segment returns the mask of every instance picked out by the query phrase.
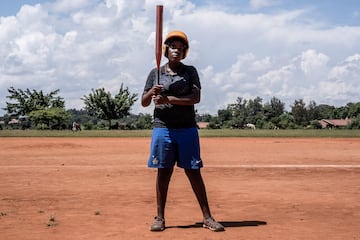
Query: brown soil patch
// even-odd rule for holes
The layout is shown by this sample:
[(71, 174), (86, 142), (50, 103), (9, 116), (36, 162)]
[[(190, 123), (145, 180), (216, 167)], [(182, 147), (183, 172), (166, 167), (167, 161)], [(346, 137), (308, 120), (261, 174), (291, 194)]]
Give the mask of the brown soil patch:
[(215, 218), (226, 226), (226, 232), (214, 233), (201, 227), (201, 213), (186, 177), (181, 169), (176, 169), (170, 185), (166, 215), (167, 229), (160, 233), (153, 233), (148, 230), (155, 213), (155, 170), (146, 168), (150, 138), (0, 138), (0, 239), (12, 240), (73, 239), (80, 240), (128, 239), (219, 240), (251, 239), (258, 240), (294, 240), (298, 239), (315, 240), (325, 239), (332, 240), (360, 240), (360, 139), (228, 138), (201, 138), (204, 165), (203, 174), (207, 188), (210, 205)]

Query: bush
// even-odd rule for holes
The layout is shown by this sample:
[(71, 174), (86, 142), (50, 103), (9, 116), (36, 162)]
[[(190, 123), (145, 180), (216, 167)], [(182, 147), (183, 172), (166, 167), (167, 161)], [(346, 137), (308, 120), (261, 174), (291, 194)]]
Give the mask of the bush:
[(318, 120), (314, 120), (310, 122), (310, 124), (311, 128), (316, 129), (322, 129), (322, 126)]
[(360, 129), (360, 116), (356, 117), (358, 118), (354, 118), (348, 126), (349, 129)]
[(276, 125), (271, 122), (267, 122), (263, 124), (262, 128), (265, 129), (275, 129), (276, 126), (274, 126)]

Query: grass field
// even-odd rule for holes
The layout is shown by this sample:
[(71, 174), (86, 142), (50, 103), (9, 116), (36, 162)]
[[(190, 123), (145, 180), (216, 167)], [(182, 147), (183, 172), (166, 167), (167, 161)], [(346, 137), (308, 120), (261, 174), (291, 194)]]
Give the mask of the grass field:
[[(334, 130), (272, 130), (256, 130), (222, 129), (216, 130), (200, 129), (199, 133), (201, 137), (292, 137), (321, 138), (360, 138), (360, 130), (342, 130), (338, 129)], [(151, 137), (151, 130), (85, 130), (77, 132), (73, 132), (69, 130), (55, 131), (57, 130), (2, 130), (0, 133), (0, 137)]]

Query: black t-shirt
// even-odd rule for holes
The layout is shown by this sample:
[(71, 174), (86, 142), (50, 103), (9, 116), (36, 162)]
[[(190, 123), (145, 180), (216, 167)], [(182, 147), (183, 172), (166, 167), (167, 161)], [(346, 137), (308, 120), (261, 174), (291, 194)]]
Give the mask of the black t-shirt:
[[(182, 64), (179, 72), (175, 75), (171, 75), (166, 72), (165, 65), (160, 67), (160, 84), (164, 86), (162, 94), (169, 96), (174, 96), (178, 97), (190, 94), (193, 90), (194, 87), (201, 89), (201, 85), (197, 71), (195, 67)], [(195, 114), (194, 105), (185, 106), (169, 104), (164, 104), (156, 107), (154, 110), (154, 120), (153, 127), (162, 128), (187, 128), (196, 127)], [(149, 74), (144, 88), (144, 92), (148, 91), (156, 84), (157, 78), (157, 70), (155, 67)]]

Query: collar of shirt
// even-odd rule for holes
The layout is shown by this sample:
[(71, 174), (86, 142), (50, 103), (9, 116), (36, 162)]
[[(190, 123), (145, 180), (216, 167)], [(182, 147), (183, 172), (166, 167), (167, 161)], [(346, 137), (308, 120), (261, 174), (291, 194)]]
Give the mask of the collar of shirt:
[(166, 64), (162, 66), (161, 71), (162, 74), (171, 75), (169, 76), (174, 76), (178, 75), (178, 73), (182, 71), (183, 71), (184, 65), (183, 63), (179, 63), (181, 64), (179, 68), (178, 72), (175, 72), (171, 70), (167, 62)]

